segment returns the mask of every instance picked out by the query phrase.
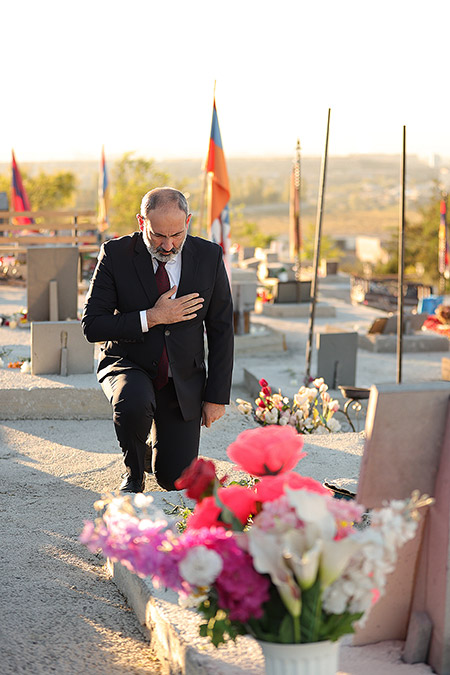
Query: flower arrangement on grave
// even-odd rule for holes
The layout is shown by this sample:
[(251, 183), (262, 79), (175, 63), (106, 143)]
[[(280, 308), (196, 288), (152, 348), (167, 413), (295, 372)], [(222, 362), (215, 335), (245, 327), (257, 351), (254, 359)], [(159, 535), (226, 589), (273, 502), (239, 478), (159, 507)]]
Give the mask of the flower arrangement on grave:
[(320, 482), (291, 471), (302, 457), (303, 438), (291, 427), (271, 427), (245, 430), (228, 448), (228, 458), (254, 479), (244, 484), (226, 484), (217, 478), (213, 462), (198, 458), (176, 482), (196, 504), (181, 535), (173, 521), (155, 508), (152, 497), (143, 495), (104, 498), (95, 504), (102, 514), (95, 522), (86, 521), (80, 540), (93, 551), (101, 549), (105, 555), (142, 577), (150, 577), (154, 585), (177, 590), (182, 607), (196, 607), (205, 620), (200, 626), (200, 634), (218, 645), (241, 634), (249, 634), (264, 643), (305, 643), (336, 640), (354, 630), (354, 623), (362, 619), (384, 589), (387, 575), (394, 569), (399, 548), (415, 535), (419, 508), (433, 502), (425, 495), (413, 494), (410, 499), (392, 501), (370, 515), (370, 523), (358, 528), (365, 509), (356, 502), (336, 499)]
[(259, 395), (255, 402), (255, 408), (251, 403), (239, 398), (236, 401), (239, 411), (246, 415), (251, 415), (258, 424), (267, 425), (292, 426), (301, 434), (323, 434), (340, 431), (341, 427), (339, 421), (335, 419), (334, 415), (339, 409), (339, 402), (331, 397), (328, 391), (328, 387), (322, 378), (317, 378), (312, 381), (312, 386), (302, 386), (294, 396), (292, 403), (288, 397), (282, 395), (281, 391), (274, 393), (265, 378), (258, 381), (261, 388)]

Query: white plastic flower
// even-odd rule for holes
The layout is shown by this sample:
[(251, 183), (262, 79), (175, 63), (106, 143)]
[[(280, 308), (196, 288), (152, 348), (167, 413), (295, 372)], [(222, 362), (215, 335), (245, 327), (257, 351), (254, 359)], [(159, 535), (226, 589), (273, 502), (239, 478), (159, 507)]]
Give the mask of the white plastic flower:
[(23, 373), (31, 373), (31, 362), (27, 360), (22, 363), (20, 370)]
[(334, 433), (339, 432), (341, 428), (341, 424), (335, 418), (331, 418), (327, 421), (327, 425), (330, 431)]
[(182, 577), (191, 585), (201, 587), (206, 587), (211, 585), (223, 569), (223, 561), (219, 554), (215, 551), (201, 545), (190, 549), (179, 565), (179, 571)]
[(241, 413), (246, 414), (247, 414), (251, 413), (252, 409), (252, 407), (251, 403), (239, 398), (238, 399), (237, 397), (236, 402), (238, 405), (238, 409)]
[(276, 424), (278, 423), (279, 413), (277, 409), (275, 408), (270, 409), (272, 410), (267, 410), (265, 415), (264, 420), (267, 424)]

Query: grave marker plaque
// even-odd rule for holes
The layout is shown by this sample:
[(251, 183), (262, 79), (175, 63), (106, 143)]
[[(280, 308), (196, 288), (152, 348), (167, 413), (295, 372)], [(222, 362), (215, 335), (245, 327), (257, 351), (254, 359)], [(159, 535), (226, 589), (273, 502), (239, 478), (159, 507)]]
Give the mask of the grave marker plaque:
[(356, 333), (323, 333), (317, 335), (317, 376), (322, 377), (331, 389), (336, 389), (338, 385), (355, 385), (356, 369), (356, 361), (358, 341), (358, 334)]
[(27, 304), (29, 321), (50, 321), (50, 281), (57, 281), (57, 303), (59, 320), (76, 319), (77, 315), (78, 275), (79, 255), (78, 248), (71, 246), (57, 246), (27, 248)]

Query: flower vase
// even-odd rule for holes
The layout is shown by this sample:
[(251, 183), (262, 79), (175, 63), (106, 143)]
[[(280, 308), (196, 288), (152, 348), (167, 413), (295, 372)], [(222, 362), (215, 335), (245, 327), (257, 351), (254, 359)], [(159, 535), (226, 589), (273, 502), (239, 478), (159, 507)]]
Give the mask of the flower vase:
[(335, 675), (338, 669), (339, 642), (323, 641), (311, 643), (289, 644), (266, 642), (257, 640), (264, 654), (266, 675)]

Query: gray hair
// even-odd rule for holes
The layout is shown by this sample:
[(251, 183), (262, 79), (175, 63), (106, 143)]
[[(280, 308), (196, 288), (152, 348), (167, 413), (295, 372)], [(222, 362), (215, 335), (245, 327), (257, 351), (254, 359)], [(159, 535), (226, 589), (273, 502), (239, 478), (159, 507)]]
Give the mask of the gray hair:
[(142, 199), (140, 210), (142, 217), (147, 218), (150, 211), (160, 208), (163, 209), (172, 205), (177, 205), (180, 210), (184, 212), (187, 218), (189, 211), (188, 203), (186, 197), (179, 191), (171, 187), (159, 187), (147, 192)]

